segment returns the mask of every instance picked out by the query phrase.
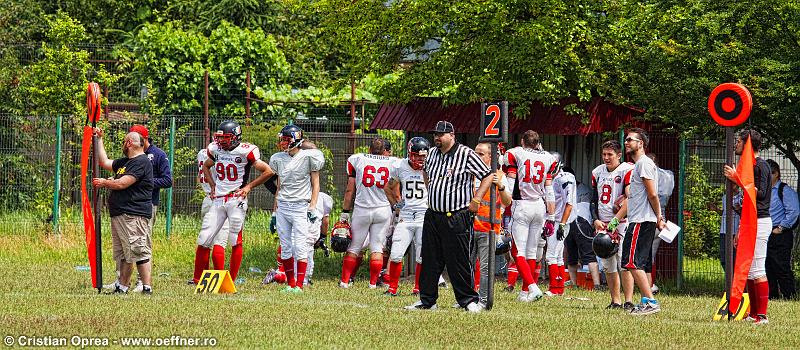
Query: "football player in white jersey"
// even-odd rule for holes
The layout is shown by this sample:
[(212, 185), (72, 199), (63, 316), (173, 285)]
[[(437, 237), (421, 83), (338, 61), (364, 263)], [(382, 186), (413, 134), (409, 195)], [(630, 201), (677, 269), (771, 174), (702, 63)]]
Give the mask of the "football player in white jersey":
[[(610, 140), (602, 144), (602, 158), (604, 163), (592, 170), (592, 181), (593, 193), (592, 204), (593, 226), (596, 231), (608, 231), (612, 237), (612, 241), (618, 244), (617, 252), (608, 258), (599, 258), (600, 265), (605, 274), (611, 297), (611, 301), (607, 309), (619, 309), (623, 308), (620, 292), (620, 270), (623, 281), (632, 279), (630, 272), (621, 269), (621, 247), (627, 225), (627, 200), (625, 196), (625, 188), (630, 180), (630, 170), (634, 169), (632, 163), (621, 163), (621, 144), (615, 140)], [(625, 301), (624, 308), (631, 309), (635, 306), (632, 302), (633, 290), (624, 290)]]
[[(255, 187), (263, 183), (274, 174), (268, 164), (260, 160), (260, 152), (257, 146), (241, 141), (242, 132), (240, 125), (231, 119), (221, 123), (214, 134), (214, 140), (207, 148), (208, 157), (203, 164), (203, 172), (210, 189), (209, 196), (213, 202), (211, 210), (215, 213), (204, 217), (198, 240), (195, 261), (194, 282), (198, 283), (204, 267), (208, 262), (211, 248), (218, 234), (227, 234), (229, 243), (233, 246), (229, 268), (233, 280), (238, 273), (243, 254), (242, 241), (242, 233), (247, 207), (247, 194)], [(251, 167), (261, 172), (260, 176), (248, 183)], [(227, 218), (229, 226), (228, 232), (220, 232)]]
[[(547, 212), (548, 219), (554, 220), (555, 200), (552, 183), (552, 176), (558, 163), (552, 155), (540, 149), (540, 139), (538, 133), (529, 129), (523, 134), (521, 147), (516, 147), (507, 151), (503, 159), (503, 163), (508, 169), (508, 177), (514, 179), (512, 211), (512, 236), (517, 249), (516, 263), (518, 272), (522, 275), (523, 287), (518, 297), (518, 301), (527, 302), (537, 300), (543, 296), (537, 284), (545, 242), (542, 233), (545, 226), (545, 216)], [(551, 220), (547, 232), (553, 232), (554, 228)]]
[[(340, 287), (348, 288), (351, 275), (356, 268), (359, 255), (363, 249), (365, 241), (369, 238), (370, 260), (370, 275), (369, 288), (376, 288), (383, 263), (383, 253), (387, 232), (393, 220), (393, 216), (391, 207), (383, 189), (389, 182), (391, 165), (398, 158), (381, 155), (385, 152), (385, 140), (378, 138), (374, 138), (370, 146), (370, 154), (355, 154), (349, 157), (347, 163), (347, 173), (349, 177), (340, 220), (350, 222), (352, 233), (352, 240), (343, 260)], [(352, 221), (349, 219), (352, 211)]]
[[(302, 292), (308, 265), (308, 257), (313, 251), (313, 246), (319, 236), (319, 231), (312, 236), (311, 227), (320, 224), (323, 215), (317, 208), (320, 187), (319, 180), (319, 172), (323, 166), (325, 160), (323, 154), (317, 149), (301, 149), (303, 138), (303, 131), (295, 125), (286, 125), (279, 134), (281, 151), (272, 155), (269, 165), (275, 172), (278, 177), (276, 222), (281, 249), (281, 261), (286, 273), (288, 288), (284, 291), (291, 292)], [(294, 267), (297, 263), (296, 278)]]
[(415, 282), (412, 294), (419, 294), (419, 277), (422, 263), (421, 256), (422, 229), (425, 212), (428, 208), (427, 201), (427, 189), (424, 182), (422, 168), (431, 143), (423, 137), (414, 137), (407, 142), (408, 158), (395, 161), (390, 170), (391, 176), (388, 184), (384, 189), (391, 206), (400, 210), (392, 238), (389, 269), (389, 287), (385, 294), (391, 296), (398, 295), (399, 279), (402, 268), (402, 260), (408, 248), (413, 241), (415, 249), (415, 258), (416, 265)]
[[(208, 215), (215, 215), (215, 212), (211, 210), (213, 202), (209, 195), (210, 191), (210, 187), (206, 181), (202, 166), (206, 159), (208, 159), (208, 153), (206, 148), (202, 148), (197, 154), (198, 174), (198, 181), (206, 195), (203, 200), (201, 208), (201, 219)], [(228, 234), (218, 234), (215, 239), (213, 249), (211, 255), (211, 260), (213, 261), (214, 269), (220, 270), (224, 269), (225, 255), (225, 251), (228, 239)], [(229, 232), (229, 226), (227, 218), (220, 232)], [(208, 269), (209, 265), (207, 261), (203, 269)], [(194, 283), (193, 279), (189, 282)]]
[(549, 285), (549, 289), (545, 294), (549, 296), (563, 295), (565, 282), (563, 278), (564, 266), (564, 240), (569, 233), (570, 224), (576, 220), (577, 216), (577, 211), (573, 209), (577, 203), (576, 198), (576, 180), (573, 174), (563, 171), (561, 157), (558, 153), (554, 152), (551, 154), (556, 160), (557, 164), (553, 178), (553, 187), (555, 198), (555, 214), (552, 220), (557, 228), (555, 233), (544, 231), (547, 243), (546, 254), (546, 262), (548, 267)]

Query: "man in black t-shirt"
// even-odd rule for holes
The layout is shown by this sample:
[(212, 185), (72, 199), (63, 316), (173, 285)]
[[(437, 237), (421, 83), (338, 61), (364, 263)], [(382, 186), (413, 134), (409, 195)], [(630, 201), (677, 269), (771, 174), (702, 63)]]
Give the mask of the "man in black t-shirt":
[(103, 131), (96, 128), (94, 133), (98, 136), (97, 152), (101, 168), (114, 172), (113, 178), (93, 178), (93, 185), (98, 188), (109, 188), (108, 204), (111, 221), (113, 252), (113, 257), (120, 267), (120, 276), (113, 293), (127, 294), (133, 265), (135, 263), (143, 284), (142, 294), (152, 294), (151, 280), (152, 252), (151, 230), (149, 223), (152, 213), (153, 167), (143, 150), (144, 140), (141, 134), (134, 132), (129, 133), (125, 136), (123, 148), (124, 158), (110, 160), (106, 154), (102, 140)]

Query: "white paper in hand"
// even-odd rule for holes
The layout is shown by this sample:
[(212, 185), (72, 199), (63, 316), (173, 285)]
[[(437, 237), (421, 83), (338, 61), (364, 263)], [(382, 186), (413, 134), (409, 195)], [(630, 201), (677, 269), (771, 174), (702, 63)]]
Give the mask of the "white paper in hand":
[(661, 230), (658, 236), (662, 240), (667, 243), (671, 243), (675, 238), (679, 232), (680, 232), (681, 228), (671, 221), (667, 221), (665, 229)]

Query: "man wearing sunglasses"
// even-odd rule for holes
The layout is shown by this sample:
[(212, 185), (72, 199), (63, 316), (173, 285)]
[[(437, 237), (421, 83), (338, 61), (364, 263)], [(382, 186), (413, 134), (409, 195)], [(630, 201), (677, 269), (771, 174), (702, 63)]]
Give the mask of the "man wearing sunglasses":
[(628, 219), (630, 223), (627, 228), (622, 247), (622, 268), (630, 272), (634, 279), (622, 281), (627, 284), (623, 289), (632, 291), (634, 282), (642, 294), (641, 303), (631, 311), (631, 315), (647, 315), (656, 313), (660, 311), (660, 304), (654, 299), (646, 273), (651, 268), (652, 260), (652, 243), (655, 236), (656, 228), (661, 229), (665, 228), (665, 222), (662, 216), (658, 195), (658, 169), (653, 161), (645, 155), (645, 150), (648, 144), (648, 137), (644, 130), (637, 128), (629, 129), (625, 142), (626, 153), (635, 163), (630, 176), (630, 184), (626, 189), (628, 201)]

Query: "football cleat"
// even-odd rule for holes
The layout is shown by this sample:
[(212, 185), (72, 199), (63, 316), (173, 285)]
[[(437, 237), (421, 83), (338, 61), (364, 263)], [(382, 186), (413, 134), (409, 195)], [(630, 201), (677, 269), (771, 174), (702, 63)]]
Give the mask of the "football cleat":
[(765, 325), (769, 323), (768, 319), (766, 315), (758, 315), (756, 321), (753, 322), (754, 325)]
[(537, 301), (542, 298), (543, 294), (537, 284), (532, 284), (528, 286), (528, 294), (527, 298), (528, 298), (527, 302)]
[(421, 292), (417, 289), (412, 289), (411, 294), (413, 296), (418, 296), (420, 293)]
[(270, 269), (262, 281), (262, 284), (268, 284), (273, 282), (277, 273), (277, 271), (273, 269)]
[(339, 288), (346, 289), (347, 289), (352, 285), (349, 283), (345, 283), (340, 281), (339, 284)]
[(397, 292), (392, 292), (388, 290), (387, 290), (382, 294), (385, 296), (395, 297), (399, 295), (398, 294)]

